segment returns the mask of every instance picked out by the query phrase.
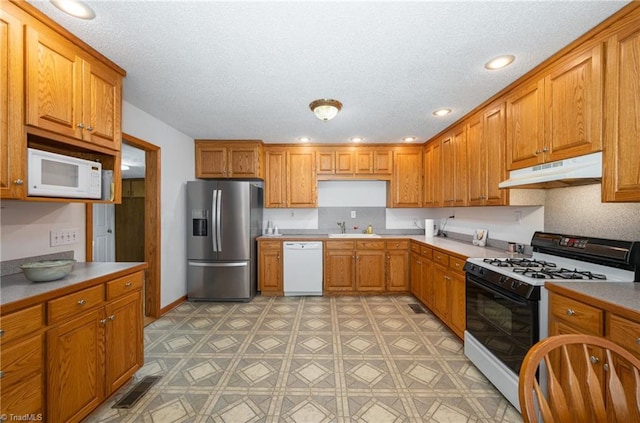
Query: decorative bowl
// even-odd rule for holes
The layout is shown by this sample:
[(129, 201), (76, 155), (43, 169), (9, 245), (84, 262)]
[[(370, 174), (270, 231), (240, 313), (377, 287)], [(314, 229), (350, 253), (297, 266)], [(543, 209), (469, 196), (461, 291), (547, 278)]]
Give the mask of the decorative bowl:
[(39, 261), (26, 263), (20, 266), (21, 270), (28, 279), (34, 282), (44, 282), (62, 279), (70, 273), (76, 261), (74, 260), (53, 260), (49, 261)]

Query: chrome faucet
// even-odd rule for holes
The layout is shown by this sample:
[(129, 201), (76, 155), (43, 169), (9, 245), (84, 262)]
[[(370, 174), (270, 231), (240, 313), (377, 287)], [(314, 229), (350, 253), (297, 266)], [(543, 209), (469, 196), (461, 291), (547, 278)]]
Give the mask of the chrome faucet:
[(346, 234), (346, 228), (344, 220), (343, 222), (337, 222), (337, 225), (340, 226), (342, 235), (343, 234)]

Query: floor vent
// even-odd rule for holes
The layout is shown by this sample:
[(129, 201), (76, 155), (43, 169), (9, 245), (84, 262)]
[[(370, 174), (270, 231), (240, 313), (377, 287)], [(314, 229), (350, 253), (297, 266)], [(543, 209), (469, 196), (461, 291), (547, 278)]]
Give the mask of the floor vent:
[(162, 376), (145, 376), (142, 380), (129, 390), (129, 391), (125, 396), (112, 406), (112, 408), (117, 409), (128, 409), (134, 406), (147, 392)]
[(421, 305), (413, 303), (407, 305), (412, 309), (414, 313), (418, 314), (423, 313), (425, 313), (425, 311), (422, 307)]

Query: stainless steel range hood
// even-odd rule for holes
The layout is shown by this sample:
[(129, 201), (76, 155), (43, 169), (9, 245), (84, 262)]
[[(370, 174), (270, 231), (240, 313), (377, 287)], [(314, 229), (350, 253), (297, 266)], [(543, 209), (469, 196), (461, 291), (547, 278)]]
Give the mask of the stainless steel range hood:
[(601, 182), (602, 174), (602, 152), (598, 152), (587, 155), (539, 165), (528, 168), (511, 171), (509, 179), (499, 183), (499, 188), (509, 188), (513, 187), (524, 188), (556, 188), (572, 186), (592, 184)]

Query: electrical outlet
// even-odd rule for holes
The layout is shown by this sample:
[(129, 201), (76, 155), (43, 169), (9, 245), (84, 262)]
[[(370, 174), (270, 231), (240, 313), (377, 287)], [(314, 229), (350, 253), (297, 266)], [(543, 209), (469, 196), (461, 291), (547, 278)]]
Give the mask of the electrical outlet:
[(355, 210), (352, 210), (351, 213), (351, 218), (354, 219), (356, 218), (356, 214), (357, 215)]
[(50, 246), (53, 247), (63, 245), (68, 245), (76, 243), (79, 241), (79, 230), (76, 228), (70, 228), (68, 229), (55, 229), (50, 231)]

